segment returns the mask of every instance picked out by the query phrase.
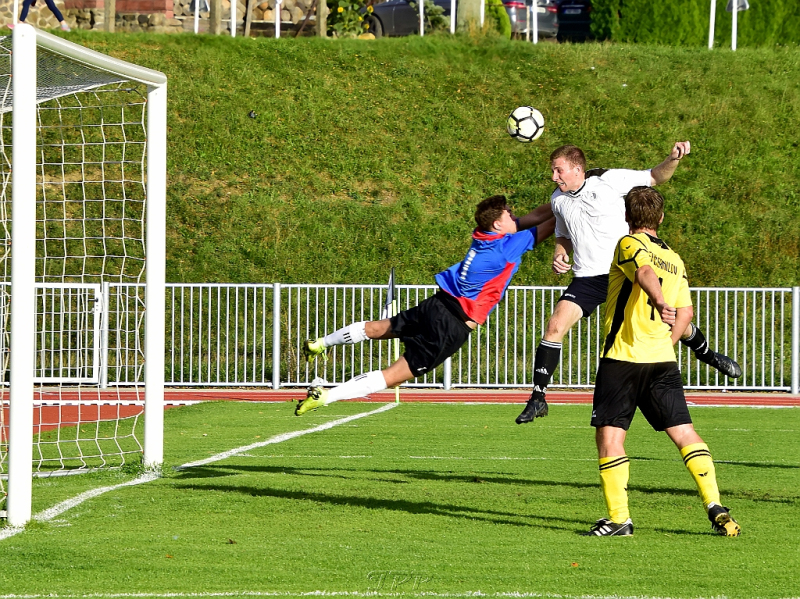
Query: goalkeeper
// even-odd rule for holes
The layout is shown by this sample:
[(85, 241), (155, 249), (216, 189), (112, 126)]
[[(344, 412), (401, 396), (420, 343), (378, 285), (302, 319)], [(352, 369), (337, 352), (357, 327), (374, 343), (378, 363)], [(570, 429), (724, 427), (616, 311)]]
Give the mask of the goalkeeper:
[(722, 536), (738, 536), (741, 528), (721, 504), (713, 460), (708, 447), (693, 428), (673, 347), (694, 315), (685, 267), (681, 258), (656, 236), (663, 217), (663, 198), (659, 192), (645, 186), (636, 186), (625, 197), (626, 218), (631, 232), (618, 241), (610, 270), (604, 324), (605, 343), (595, 386), (591, 424), (596, 430), (601, 486), (610, 517), (599, 519), (586, 536), (629, 536), (634, 533), (628, 507), (627, 489), (630, 463), (623, 448), (627, 432), (637, 407), (656, 431), (664, 431), (677, 447), (686, 466), (696, 483), (713, 530)]
[(433, 370), (460, 349), (474, 329), (485, 322), (489, 314), (501, 299), (513, 276), (519, 268), (523, 255), (554, 233), (555, 222), (550, 205), (546, 204), (518, 219), (514, 216), (505, 196), (496, 195), (479, 202), (475, 214), (476, 228), (472, 235), (472, 242), (463, 261), (436, 275), (439, 291), (416, 306), (387, 319), (357, 322), (318, 339), (304, 342), (304, 355), (310, 361), (323, 354), (332, 346), (358, 343), (370, 339), (386, 339), (399, 338), (405, 345), (404, 355), (385, 369), (365, 373), (329, 390), (319, 387), (311, 387), (294, 411), (297, 416), (333, 402), (365, 396), (395, 386)]

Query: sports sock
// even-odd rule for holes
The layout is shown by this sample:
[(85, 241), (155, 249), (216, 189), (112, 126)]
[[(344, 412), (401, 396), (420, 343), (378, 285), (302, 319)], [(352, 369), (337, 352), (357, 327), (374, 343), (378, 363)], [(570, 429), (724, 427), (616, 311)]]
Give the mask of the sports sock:
[(348, 325), (328, 335), (323, 338), (323, 343), (326, 348), (337, 345), (348, 345), (363, 342), (368, 338), (365, 330), (366, 324), (366, 320)]
[(534, 362), (533, 383), (533, 388), (532, 397), (538, 399), (543, 400), (548, 386), (552, 379), (552, 375), (559, 363), (562, 346), (561, 342), (553, 342), (545, 340), (541, 340), (535, 354)]
[(627, 486), (629, 477), (629, 457), (622, 456), (599, 458), (599, 466), (601, 485), (608, 511), (610, 520), (619, 524), (623, 523), (630, 517), (628, 506)]
[(715, 352), (710, 349), (703, 333), (693, 323), (689, 323), (692, 328), (692, 332), (689, 337), (685, 339), (681, 338), (681, 342), (692, 350), (696, 358), (702, 362), (713, 366), (716, 358)]
[(360, 397), (364, 397), (372, 393), (386, 389), (387, 385), (381, 370), (377, 371), (373, 371), (357, 376), (342, 384), (329, 390), (326, 401), (326, 405), (332, 402)]
[(720, 497), (716, 479), (714, 464), (710, 453), (708, 447), (705, 443), (694, 443), (686, 446), (680, 450), (684, 463), (694, 479), (697, 485), (703, 504), (707, 508), (712, 503), (720, 504)]

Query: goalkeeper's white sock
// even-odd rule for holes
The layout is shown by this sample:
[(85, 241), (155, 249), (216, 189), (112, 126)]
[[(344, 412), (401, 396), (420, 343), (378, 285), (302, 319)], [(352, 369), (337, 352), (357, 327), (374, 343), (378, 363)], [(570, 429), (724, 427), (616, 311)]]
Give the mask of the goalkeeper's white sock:
[(343, 400), (364, 397), (370, 394), (386, 389), (387, 385), (381, 370), (369, 372), (353, 378), (343, 384), (329, 390), (326, 400), (326, 405), (333, 402)]
[(329, 347), (337, 345), (348, 345), (362, 342), (368, 339), (365, 329), (366, 325), (366, 321), (362, 321), (344, 327), (324, 337), (323, 340), (324, 347)]

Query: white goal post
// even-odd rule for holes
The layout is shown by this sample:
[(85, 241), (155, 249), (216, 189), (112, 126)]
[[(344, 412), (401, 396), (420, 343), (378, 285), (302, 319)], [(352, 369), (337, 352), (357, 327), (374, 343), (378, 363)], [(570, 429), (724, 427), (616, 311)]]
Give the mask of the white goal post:
[[(4, 233), (2, 252), (2, 347), (8, 402), (0, 406), (0, 435), (0, 445), (7, 447), (7, 483), (6, 517), (10, 526), (21, 526), (31, 519), (33, 462), (54, 461), (47, 473), (124, 464), (127, 455), (140, 455), (145, 468), (158, 469), (163, 461), (167, 79), (164, 74), (101, 54), (19, 22), (10, 38), (0, 39), (5, 56), (4, 91), (2, 110), (2, 195), (0, 220)], [(119, 442), (120, 410), (106, 432), (82, 439), (83, 428), (101, 428), (80, 412), (95, 410), (100, 421), (102, 384), (90, 374), (98, 369), (99, 318), (109, 327), (101, 292), (109, 283), (145, 290), (132, 300), (137, 306), (130, 331), (116, 335), (132, 339), (134, 364), (116, 363), (117, 368), (133, 368), (144, 385), (144, 444)], [(50, 396), (57, 411), (71, 404), (78, 413), (77, 419), (44, 426), (44, 417), (33, 410)], [(139, 103), (103, 102), (108, 97), (130, 92), (133, 86), (141, 89)], [(44, 442), (41, 430), (68, 428), (76, 437)], [(106, 458), (106, 446), (119, 459), (115, 462)], [(67, 447), (76, 448), (76, 455), (64, 455)], [(93, 446), (91, 457), (87, 457), (86, 444)], [(112, 405), (122, 405), (119, 394)], [(137, 428), (138, 414), (130, 426)], [(138, 142), (127, 139), (136, 133)]]

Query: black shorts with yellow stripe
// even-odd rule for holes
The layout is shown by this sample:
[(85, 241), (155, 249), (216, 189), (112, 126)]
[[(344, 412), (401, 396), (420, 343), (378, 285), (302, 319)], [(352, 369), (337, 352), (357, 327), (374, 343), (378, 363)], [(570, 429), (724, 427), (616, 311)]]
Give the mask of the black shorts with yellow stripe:
[(681, 375), (676, 362), (636, 363), (603, 358), (600, 362), (595, 385), (591, 423), (592, 427), (612, 426), (628, 430), (637, 406), (655, 431), (662, 431), (668, 428), (692, 422), (686, 402)]

